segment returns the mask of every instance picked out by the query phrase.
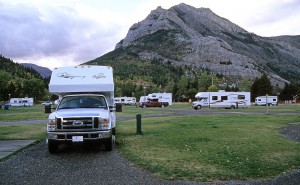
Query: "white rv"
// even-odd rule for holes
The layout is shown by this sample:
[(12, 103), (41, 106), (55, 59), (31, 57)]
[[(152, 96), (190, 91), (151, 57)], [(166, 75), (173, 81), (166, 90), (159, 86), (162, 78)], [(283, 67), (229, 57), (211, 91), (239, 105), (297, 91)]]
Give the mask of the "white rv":
[(147, 99), (151, 100), (152, 99), (158, 99), (158, 102), (168, 102), (168, 105), (172, 105), (172, 93), (167, 93), (163, 92), (165, 93), (152, 93), (147, 96)]
[(134, 97), (115, 97), (114, 100), (115, 103), (120, 103), (124, 105), (136, 105), (136, 98)]
[(233, 109), (243, 107), (250, 107), (251, 103), (250, 96), (250, 92), (230, 92), (221, 91), (217, 92), (199, 92), (194, 96), (198, 99), (192, 103), (192, 108), (196, 110), (203, 108), (201, 107), (218, 108), (229, 108)]
[(262, 105), (266, 106), (267, 105), (269, 106), (278, 105), (278, 97), (276, 96), (259, 96), (255, 98), (255, 105)]
[(147, 96), (141, 96), (139, 102), (140, 103), (148, 101), (147, 100)]
[(48, 149), (50, 153), (54, 153), (58, 151), (60, 144), (68, 143), (87, 142), (101, 143), (105, 145), (106, 150), (111, 151), (115, 135), (116, 118), (115, 116), (114, 97), (113, 68), (106, 66), (92, 66), (82, 65), (84, 66), (66, 67), (57, 68), (53, 70), (49, 86), (49, 91), (54, 94), (59, 95), (60, 100), (56, 110), (49, 115), (47, 126), (47, 139)]
[(33, 106), (34, 100), (33, 102), (33, 98), (30, 98), (26, 97), (24, 98), (11, 98), (9, 103), (11, 107), (12, 106), (20, 106), (18, 107), (23, 106)]

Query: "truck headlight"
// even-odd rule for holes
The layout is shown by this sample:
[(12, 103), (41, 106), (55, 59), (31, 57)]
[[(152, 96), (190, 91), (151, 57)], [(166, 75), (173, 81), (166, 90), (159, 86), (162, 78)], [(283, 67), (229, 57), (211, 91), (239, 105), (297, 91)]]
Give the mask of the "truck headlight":
[(47, 127), (47, 131), (54, 131), (55, 130), (56, 120), (54, 119), (49, 119), (48, 122)]
[(110, 127), (110, 123), (108, 119), (104, 118), (101, 120), (101, 125), (102, 129), (109, 129)]

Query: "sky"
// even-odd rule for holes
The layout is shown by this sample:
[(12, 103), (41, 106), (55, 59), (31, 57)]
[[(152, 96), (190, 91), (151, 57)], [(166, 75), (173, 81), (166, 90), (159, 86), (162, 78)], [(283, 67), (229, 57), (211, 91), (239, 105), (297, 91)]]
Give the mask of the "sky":
[(114, 50), (116, 44), (125, 37), (129, 29), (132, 25), (145, 19), (150, 12), (160, 6), (165, 9), (183, 3), (190, 5), (196, 8), (209, 8), (216, 14), (229, 20), (250, 32), (263, 36), (296, 35), (300, 35), (300, 0), (184, 0), (109, 0), (4, 0), (0, 0), (0, 52), (4, 57), (12, 59), (15, 63), (31, 63), (48, 68), (52, 70), (57, 67), (78, 65), (94, 59)]

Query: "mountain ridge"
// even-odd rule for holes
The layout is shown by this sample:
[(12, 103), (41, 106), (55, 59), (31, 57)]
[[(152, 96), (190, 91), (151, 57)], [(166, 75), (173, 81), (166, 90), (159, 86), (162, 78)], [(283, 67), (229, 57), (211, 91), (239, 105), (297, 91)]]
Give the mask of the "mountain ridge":
[(300, 50), (297, 43), (291, 43), (292, 39), (288, 39), (283, 37), (262, 37), (249, 32), (226, 19), (218, 16), (207, 8), (195, 8), (183, 3), (166, 10), (160, 7), (153, 11), (143, 20), (131, 26), (126, 37), (117, 44), (115, 48), (125, 48), (134, 45), (147, 45), (141, 38), (150, 36), (160, 31), (176, 31), (173, 36), (174, 43), (178, 45), (183, 46), (179, 57), (175, 60), (156, 51), (150, 50), (138, 51), (139, 60), (149, 60), (172, 61), (172, 63), (180, 63), (183, 65), (193, 66), (228, 76), (237, 80), (245, 77), (253, 79), (258, 77), (265, 73), (269, 76), (273, 84), (283, 87), (285, 83), (289, 83), (292, 80), (300, 81), (299, 75), (300, 67)]
[(20, 65), (25, 67), (30, 68), (34, 70), (40, 74), (43, 78), (49, 78), (51, 76), (52, 72), (49, 68), (43, 67), (35, 64), (29, 63), (20, 63)]

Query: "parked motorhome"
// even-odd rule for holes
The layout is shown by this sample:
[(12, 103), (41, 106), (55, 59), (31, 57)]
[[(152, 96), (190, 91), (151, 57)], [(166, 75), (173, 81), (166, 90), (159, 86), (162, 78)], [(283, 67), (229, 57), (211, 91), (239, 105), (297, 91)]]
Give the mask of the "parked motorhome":
[(136, 98), (134, 97), (115, 97), (114, 100), (115, 103), (121, 103), (123, 105), (136, 105)]
[(10, 106), (20, 106), (18, 107), (23, 106), (33, 106), (34, 101), (33, 98), (30, 98), (26, 97), (24, 98), (11, 98), (9, 102)]
[(200, 109), (203, 107), (216, 108), (232, 108), (230, 109), (249, 107), (251, 104), (250, 96), (250, 92), (230, 92), (220, 91), (218, 92), (200, 92), (195, 95), (195, 99), (196, 97), (198, 99), (192, 103), (192, 108), (196, 110)]
[(49, 87), (49, 92), (58, 95), (60, 100), (58, 105), (54, 112), (51, 113), (48, 118), (47, 129), (47, 141), (49, 153), (55, 153), (59, 150), (59, 145), (69, 143), (78, 143), (93, 142), (95, 147), (99, 147), (99, 144), (104, 144), (106, 150), (111, 151), (114, 142), (115, 134), (116, 119), (115, 115), (114, 98), (113, 68), (107, 66), (93, 66), (84, 65), (80, 66), (55, 68), (52, 72)]
[(255, 105), (260, 105), (267, 106), (265, 105), (271, 106), (278, 105), (278, 97), (276, 96), (259, 96), (255, 98)]

